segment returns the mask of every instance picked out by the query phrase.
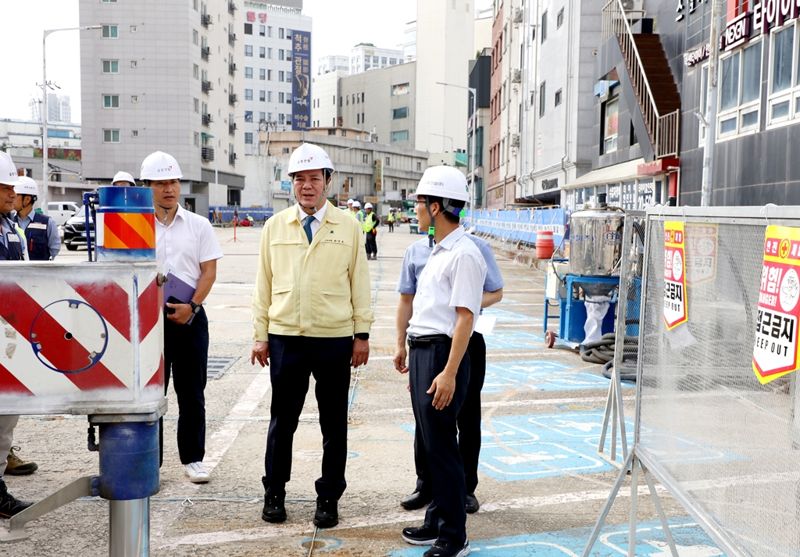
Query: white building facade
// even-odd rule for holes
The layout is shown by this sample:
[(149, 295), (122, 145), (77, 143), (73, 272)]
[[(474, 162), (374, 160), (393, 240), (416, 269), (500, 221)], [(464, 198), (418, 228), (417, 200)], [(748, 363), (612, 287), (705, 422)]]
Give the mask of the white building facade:
[(380, 48), (370, 43), (360, 43), (352, 48), (350, 56), (350, 75), (354, 75), (360, 73), (371, 70), (404, 63), (404, 55), (403, 50), (397, 49)]

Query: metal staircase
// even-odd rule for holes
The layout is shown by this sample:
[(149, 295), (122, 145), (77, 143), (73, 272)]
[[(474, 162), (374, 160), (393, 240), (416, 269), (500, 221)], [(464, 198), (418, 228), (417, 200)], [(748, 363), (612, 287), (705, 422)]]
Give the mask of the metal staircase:
[(623, 0), (609, 0), (603, 8), (603, 21), (602, 38), (604, 42), (614, 36), (617, 40), (624, 62), (628, 77), (639, 107), (653, 150), (654, 157), (658, 159), (671, 156), (679, 156), (680, 97), (658, 34), (634, 33), (631, 26), (631, 20), (637, 21), (644, 20), (644, 11), (625, 8)]

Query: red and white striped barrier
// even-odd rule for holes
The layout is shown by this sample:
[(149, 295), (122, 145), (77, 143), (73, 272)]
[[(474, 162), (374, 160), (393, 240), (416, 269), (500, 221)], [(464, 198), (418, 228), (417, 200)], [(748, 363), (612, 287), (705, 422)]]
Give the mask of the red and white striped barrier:
[(162, 293), (157, 281), (156, 263), (108, 263), (76, 264), (1, 262), (0, 267), (0, 414), (114, 414), (147, 413), (155, 411), (164, 398)]

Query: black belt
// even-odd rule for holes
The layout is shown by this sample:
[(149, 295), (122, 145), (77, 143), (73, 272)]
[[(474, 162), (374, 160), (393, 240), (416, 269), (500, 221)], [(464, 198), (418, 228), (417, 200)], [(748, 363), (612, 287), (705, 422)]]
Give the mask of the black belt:
[(413, 337), (411, 336), (408, 337), (408, 345), (413, 348), (426, 347), (435, 344), (449, 344), (452, 339), (448, 336), (444, 334), (436, 334), (434, 335), (425, 335)]

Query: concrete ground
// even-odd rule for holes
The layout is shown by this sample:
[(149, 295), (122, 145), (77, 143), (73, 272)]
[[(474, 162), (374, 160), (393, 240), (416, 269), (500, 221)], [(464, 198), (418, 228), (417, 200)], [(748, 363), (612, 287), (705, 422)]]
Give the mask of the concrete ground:
[[(413, 490), (412, 417), (406, 377), (396, 373), (391, 362), (395, 344), (396, 285), (404, 250), (415, 238), (403, 224), (391, 235), (384, 226), (379, 235), (379, 259), (369, 262), (376, 319), (372, 329), (369, 365), (352, 373), (349, 440), (348, 487), (340, 503), (340, 524), (333, 529), (316, 531), (312, 523), (315, 495), (313, 486), (320, 469), (321, 443), (312, 385), (295, 439), (292, 480), (287, 486), (288, 522), (277, 526), (261, 521), (263, 459), (269, 415), (270, 388), (268, 372), (250, 364), (250, 299), (255, 276), (260, 229), (238, 229), (236, 242), (231, 228), (215, 230), (226, 254), (218, 269), (218, 280), (207, 302), (211, 339), (210, 356), (235, 359), (221, 377), (209, 381), (206, 392), (208, 423), (206, 463), (211, 470), (211, 483), (198, 486), (188, 482), (178, 459), (175, 438), (177, 406), (172, 390), (165, 422), (165, 459), (161, 474), (161, 491), (151, 499), (151, 555), (300, 556), (419, 556), (425, 549), (407, 546), (400, 537), (402, 527), (421, 523), (423, 511), (405, 512), (398, 502)], [(491, 556), (578, 555), (618, 473), (596, 453), (608, 383), (599, 373), (599, 366), (585, 363), (569, 349), (545, 349), (542, 337), (544, 272), (514, 261), (499, 245), (496, 254), (506, 282), (504, 301), (486, 313), (497, 318), (495, 333), (487, 337), (488, 367), (483, 399), (483, 450), (477, 494), (482, 506), (467, 522), (474, 554)], [(79, 416), (23, 416), (14, 439), (24, 458), (37, 461), (40, 468), (32, 477), (6, 477), (10, 490), (20, 498), (38, 500), (79, 476), (97, 474), (97, 454), (86, 451), (86, 418)], [(100, 498), (82, 498), (31, 524), (29, 539), (0, 545), (0, 554), (9, 556), (108, 555), (108, 503)], [(627, 516), (630, 493), (626, 482), (593, 555), (621, 555), (626, 549)], [(667, 495), (663, 500), (686, 555), (720, 555)], [(636, 555), (655, 555), (664, 550), (649, 497), (639, 498), (642, 544)], [(64, 253), (58, 259), (80, 262), (86, 253)], [(626, 409), (631, 417), (633, 389), (626, 386)]]

